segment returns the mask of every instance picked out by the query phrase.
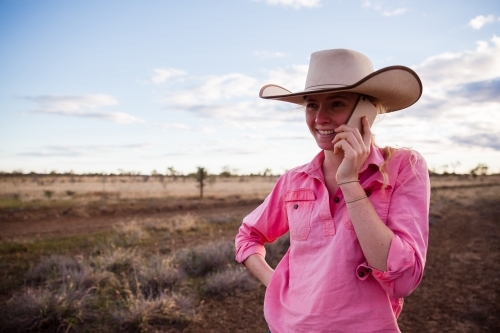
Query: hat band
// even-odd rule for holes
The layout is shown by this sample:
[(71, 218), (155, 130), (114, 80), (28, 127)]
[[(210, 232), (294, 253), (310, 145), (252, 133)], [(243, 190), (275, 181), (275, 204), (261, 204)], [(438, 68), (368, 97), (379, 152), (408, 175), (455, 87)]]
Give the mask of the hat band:
[(330, 88), (337, 88), (346, 87), (350, 85), (342, 84), (324, 84), (322, 85), (318, 85), (307, 87), (303, 90), (305, 91), (309, 91), (322, 90)]

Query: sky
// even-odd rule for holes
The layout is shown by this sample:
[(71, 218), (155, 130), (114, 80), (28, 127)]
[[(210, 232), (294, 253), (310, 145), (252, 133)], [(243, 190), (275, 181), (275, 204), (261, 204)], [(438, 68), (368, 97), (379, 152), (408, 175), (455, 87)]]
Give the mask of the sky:
[(467, 172), (480, 163), (486, 164), (491, 172), (500, 173), (500, 2), (488, 0), (463, 1), (272, 0), (146, 0), (142, 1), (122, 0), (1, 0), (0, 5), (0, 171), (100, 173), (138, 172), (149, 175), (152, 171), (166, 173), (169, 166), (182, 173), (194, 172), (200, 166), (215, 174), (225, 169), (238, 174), (259, 173), (268, 168), (277, 174), (310, 161), (319, 151), (304, 121), (304, 111), (292, 104), (259, 99), (258, 92), (263, 85), (273, 83), (294, 91), (303, 91), (310, 55), (314, 51), (337, 48), (353, 49), (368, 55), (376, 69), (394, 65), (408, 66), (417, 72), (423, 83), (423, 94), (419, 102), (407, 109), (378, 117), (372, 129), (378, 144), (413, 148), (425, 157), (429, 168), (438, 172)]

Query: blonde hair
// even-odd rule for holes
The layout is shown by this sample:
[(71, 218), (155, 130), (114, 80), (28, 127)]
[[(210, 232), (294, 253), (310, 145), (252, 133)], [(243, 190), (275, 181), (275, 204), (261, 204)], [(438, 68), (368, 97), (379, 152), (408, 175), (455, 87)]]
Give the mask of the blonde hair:
[[(371, 136), (371, 140), (375, 147), (382, 149), (384, 158), (384, 162), (380, 165), (379, 170), (383, 177), (383, 184), (382, 188), (385, 189), (389, 184), (389, 180), (387, 167), (389, 162), (398, 150), (398, 149), (390, 146), (386, 146), (382, 148), (376, 144), (375, 138), (373, 134)], [(374, 105), (377, 109), (379, 114), (384, 114), (388, 112), (386, 106), (381, 103), (376, 99), (367, 95), (368, 98)]]
[[(393, 156), (399, 151), (405, 150), (410, 152), (409, 162), (413, 169), (415, 170), (414, 166), (417, 160), (417, 156), (414, 150), (410, 148), (396, 148), (389, 146), (381, 147), (376, 144), (375, 138), (373, 134), (371, 136), (371, 140), (375, 147), (382, 149), (383, 157), (384, 155), (384, 162), (380, 165), (379, 170), (383, 177), (383, 184), (382, 189), (385, 189), (389, 184), (388, 165)], [(375, 98), (367, 96), (377, 109), (379, 114), (383, 114), (387, 113), (387, 108)]]

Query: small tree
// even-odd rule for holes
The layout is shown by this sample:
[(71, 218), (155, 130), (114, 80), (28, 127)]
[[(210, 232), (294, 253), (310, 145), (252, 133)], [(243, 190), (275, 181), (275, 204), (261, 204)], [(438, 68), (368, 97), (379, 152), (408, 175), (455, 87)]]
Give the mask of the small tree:
[(173, 166), (167, 168), (169, 172), (171, 177), (173, 177), (173, 181), (176, 181), (178, 173), (174, 168)]
[(229, 166), (224, 166), (222, 169), (221, 173), (218, 175), (221, 177), (225, 177), (227, 178), (232, 176), (231, 171)]
[(266, 168), (263, 173), (263, 176), (266, 177), (271, 175), (271, 169), (267, 168)]
[(470, 175), (474, 178), (478, 176), (486, 175), (488, 170), (488, 166), (486, 164), (480, 163), (477, 166), (470, 171)]
[(207, 173), (204, 167), (197, 167), (198, 170), (196, 176), (196, 180), (198, 181), (198, 185), (200, 189), (200, 198), (203, 198), (203, 188), (205, 184), (205, 179), (206, 179), (208, 174)]

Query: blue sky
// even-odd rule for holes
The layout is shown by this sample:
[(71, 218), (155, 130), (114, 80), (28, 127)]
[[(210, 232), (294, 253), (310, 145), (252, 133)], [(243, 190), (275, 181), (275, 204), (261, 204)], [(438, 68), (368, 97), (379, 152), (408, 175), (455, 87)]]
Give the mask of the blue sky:
[(168, 166), (185, 173), (194, 172), (197, 166), (204, 166), (212, 173), (219, 173), (224, 166), (240, 173), (260, 172), (269, 167), (276, 174), (308, 161), (319, 151), (305, 126), (303, 112), (290, 104), (258, 99), (258, 91), (263, 84), (276, 83), (296, 92), (303, 89), (310, 54), (318, 49), (351, 48), (366, 54), (377, 69), (391, 65), (407, 65), (421, 76), (425, 90), (420, 101), (408, 109), (379, 117), (373, 128), (379, 144), (414, 148), (423, 154), (431, 168), (441, 171), (448, 165), (448, 171), (466, 172), (480, 163), (487, 163), (491, 172), (500, 172), (500, 6), (497, 1), (366, 1), (314, 0), (114, 1), (2, 0), (0, 6), (0, 171), (47, 172), (96, 172), (117, 173), (119, 169), (149, 174), (153, 170), (165, 173)]

